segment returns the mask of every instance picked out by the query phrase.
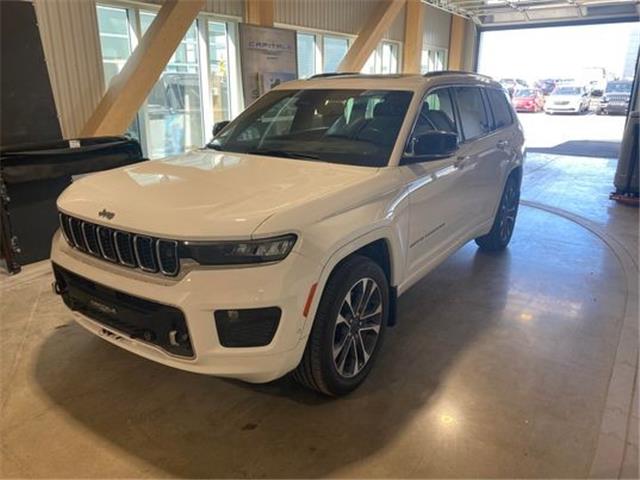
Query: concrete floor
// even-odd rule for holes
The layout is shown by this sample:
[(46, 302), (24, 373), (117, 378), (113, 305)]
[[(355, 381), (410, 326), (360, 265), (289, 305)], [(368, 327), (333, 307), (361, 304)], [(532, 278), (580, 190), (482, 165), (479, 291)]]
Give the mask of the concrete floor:
[(51, 274), (39, 266), (2, 283), (1, 326), (1, 473), (3, 477), (530, 477), (638, 476), (638, 396), (631, 402), (637, 368), (637, 290), (630, 286), (637, 279), (638, 211), (608, 201), (615, 161), (532, 153), (528, 159), (521, 210), (511, 247), (501, 255), (482, 254), (470, 243), (400, 299), (398, 325), (388, 332), (377, 366), (361, 389), (343, 400), (324, 400), (285, 379), (261, 387), (181, 372), (146, 361), (94, 337), (72, 322), (70, 314), (50, 291)]

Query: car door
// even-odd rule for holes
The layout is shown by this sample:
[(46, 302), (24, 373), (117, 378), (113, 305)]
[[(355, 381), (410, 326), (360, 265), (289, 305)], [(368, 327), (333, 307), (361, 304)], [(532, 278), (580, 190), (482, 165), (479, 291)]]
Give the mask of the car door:
[(462, 172), (460, 188), (464, 204), (459, 235), (465, 236), (477, 231), (478, 227), (486, 223), (492, 215), (494, 201), (499, 181), (499, 166), (505, 158), (503, 150), (508, 147), (509, 140), (500, 132), (495, 129), (492, 114), (482, 88), (474, 86), (460, 86), (453, 89), (455, 103), (459, 116), (463, 139), (458, 152), (456, 167)]
[(504, 182), (513, 162), (517, 159), (520, 142), (518, 138), (520, 132), (516, 127), (516, 118), (504, 92), (498, 89), (486, 88), (484, 92), (492, 118), (492, 133), (486, 138), (488, 150), (486, 157), (486, 163), (483, 167), (486, 175), (483, 185), (484, 190), (482, 194), (485, 202), (483, 208), (482, 216), (487, 219), (492, 219), (501, 196)]
[[(436, 261), (439, 255), (454, 243), (463, 222), (464, 211), (468, 208), (465, 199), (463, 176), (468, 172), (458, 167), (458, 156), (455, 154), (447, 158), (403, 165), (401, 161), (400, 168), (409, 188), (409, 247), (406, 266), (409, 277), (418, 276), (429, 267), (430, 262)], [(414, 129), (410, 137), (409, 144), (413, 138), (430, 130), (448, 131), (459, 135), (456, 116), (451, 93), (449, 88), (439, 88), (426, 93), (422, 105), (415, 121)]]

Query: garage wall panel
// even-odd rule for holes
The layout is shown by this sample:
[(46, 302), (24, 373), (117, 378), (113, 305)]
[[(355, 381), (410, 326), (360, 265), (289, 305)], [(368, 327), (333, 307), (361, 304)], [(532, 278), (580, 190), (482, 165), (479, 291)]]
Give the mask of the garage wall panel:
[(63, 136), (67, 138), (77, 136), (98, 103), (104, 91), (104, 82), (99, 41), (95, 4), (94, 0), (33, 0), (35, 8), (55, 102)]
[[(347, 34), (357, 35), (371, 13), (379, 4), (379, 0), (276, 0), (274, 16), (277, 23)], [(405, 13), (403, 9), (383, 38), (402, 41), (404, 29), (404, 17)]]
[(436, 47), (448, 49), (449, 47), (449, 43), (451, 20), (451, 14), (427, 5), (423, 5), (424, 19), (424, 26), (423, 47)]

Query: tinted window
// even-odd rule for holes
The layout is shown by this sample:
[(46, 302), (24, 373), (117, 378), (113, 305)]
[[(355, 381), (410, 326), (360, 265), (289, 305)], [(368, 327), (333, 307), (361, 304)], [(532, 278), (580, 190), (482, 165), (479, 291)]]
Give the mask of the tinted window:
[(307, 89), (303, 90), (276, 90), (268, 93), (253, 104), (210, 143), (209, 147), (218, 150), (308, 160), (316, 160), (355, 165), (380, 167), (387, 165), (412, 96), (409, 91)]
[(476, 138), (484, 135), (490, 131), (490, 124), (487, 112), (486, 112), (480, 89), (476, 87), (455, 87), (454, 90), (460, 116), (460, 120), (464, 136), (467, 140)]
[(457, 133), (453, 105), (451, 97), (448, 89), (439, 89), (425, 97), (422, 108), (416, 121), (416, 125), (414, 135), (419, 135), (429, 131), (436, 130)]
[[(492, 111), (493, 112), (495, 128), (501, 128), (512, 124), (513, 121), (509, 104), (506, 96), (503, 91), (492, 89), (486, 90)], [(530, 89), (531, 95), (534, 95), (534, 91)]]

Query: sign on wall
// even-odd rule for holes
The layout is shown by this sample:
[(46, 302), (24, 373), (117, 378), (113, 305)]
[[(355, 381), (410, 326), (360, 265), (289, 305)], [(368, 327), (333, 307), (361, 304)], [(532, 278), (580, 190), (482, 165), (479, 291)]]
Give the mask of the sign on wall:
[(244, 99), (247, 106), (263, 94), (280, 84), (297, 78), (296, 32), (292, 30), (264, 27), (247, 24), (239, 24), (240, 42), (240, 54)]

